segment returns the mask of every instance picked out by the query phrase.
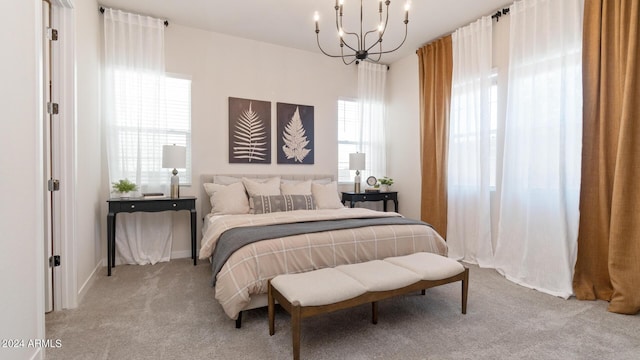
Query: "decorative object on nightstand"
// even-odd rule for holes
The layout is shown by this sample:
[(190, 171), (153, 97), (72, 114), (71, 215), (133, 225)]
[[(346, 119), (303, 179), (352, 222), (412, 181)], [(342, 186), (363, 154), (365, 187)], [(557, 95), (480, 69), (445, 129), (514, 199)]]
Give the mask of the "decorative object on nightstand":
[(394, 182), (394, 180), (385, 176), (383, 178), (379, 180), (380, 184), (380, 191), (383, 192), (388, 192), (390, 187)]
[(119, 197), (124, 198), (129, 197), (130, 193), (137, 190), (137, 185), (127, 179), (122, 179), (117, 182), (113, 182), (112, 185), (113, 190), (118, 194), (119, 194)]
[(369, 176), (366, 181), (367, 185), (369, 185), (369, 187), (365, 188), (365, 192), (368, 193), (378, 192), (380, 191), (378, 187), (378, 180), (373, 176)]
[(162, 168), (173, 168), (171, 180), (170, 191), (170, 198), (179, 198), (179, 181), (178, 172), (176, 168), (186, 168), (186, 147), (182, 146), (177, 146), (175, 144), (171, 145), (163, 145), (163, 155)]
[(360, 187), (361, 183), (360, 170), (365, 170), (365, 153), (349, 153), (349, 170), (356, 170), (356, 175), (354, 179), (354, 193), (360, 193)]

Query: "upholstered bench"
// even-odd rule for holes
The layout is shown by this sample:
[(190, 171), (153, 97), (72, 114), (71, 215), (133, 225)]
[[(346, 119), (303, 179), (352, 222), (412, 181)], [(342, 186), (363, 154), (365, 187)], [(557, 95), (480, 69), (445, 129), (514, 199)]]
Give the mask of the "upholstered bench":
[(468, 269), (456, 261), (442, 256), (430, 253), (417, 253), (409, 255), (322, 269), (303, 273), (280, 275), (270, 280), (268, 284), (268, 311), (270, 336), (275, 333), (275, 300), (291, 315), (291, 327), (294, 359), (300, 359), (300, 323), (303, 318), (348, 308), (367, 303), (372, 303), (372, 323), (376, 324), (378, 319), (378, 301), (411, 292), (422, 290), (423, 295), (425, 289), (457, 281), (462, 281), (462, 313), (466, 314), (468, 283)]

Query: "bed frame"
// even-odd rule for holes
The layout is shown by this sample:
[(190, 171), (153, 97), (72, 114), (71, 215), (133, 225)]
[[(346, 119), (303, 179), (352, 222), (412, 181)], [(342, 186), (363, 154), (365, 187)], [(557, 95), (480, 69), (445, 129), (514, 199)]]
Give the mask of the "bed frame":
[[(204, 222), (205, 215), (210, 213), (212, 208), (209, 199), (209, 197), (204, 188), (204, 183), (213, 183), (214, 176), (220, 176), (256, 178), (260, 179), (265, 178), (270, 178), (275, 176), (279, 176), (284, 180), (291, 180), (300, 181), (324, 179), (331, 178), (329, 179), (336, 180), (336, 174), (202, 174), (200, 177), (199, 199), (201, 199), (200, 204), (200, 213)], [(243, 311), (257, 308), (266, 307), (268, 304), (267, 294), (261, 294), (259, 295), (253, 295), (249, 304), (245, 307)], [(236, 328), (241, 328), (242, 311), (240, 312), (236, 321)]]

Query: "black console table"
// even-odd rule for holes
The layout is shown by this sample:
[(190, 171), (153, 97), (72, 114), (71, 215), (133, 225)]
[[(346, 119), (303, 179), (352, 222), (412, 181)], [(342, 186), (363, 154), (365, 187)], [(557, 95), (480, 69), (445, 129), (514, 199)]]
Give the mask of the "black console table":
[(107, 239), (108, 255), (107, 259), (108, 267), (108, 276), (111, 276), (111, 270), (115, 265), (115, 255), (116, 251), (115, 242), (116, 220), (116, 214), (121, 213), (146, 212), (176, 211), (183, 210), (189, 210), (191, 214), (191, 249), (194, 266), (197, 264), (196, 247), (196, 197), (190, 196), (176, 198), (114, 198), (107, 201), (109, 205), (109, 209), (107, 217)]
[(342, 192), (342, 203), (350, 202), (350, 207), (353, 208), (356, 202), (379, 201), (383, 201), (383, 209), (386, 213), (387, 209), (387, 201), (390, 200), (394, 202), (395, 208), (395, 212), (398, 212), (398, 198), (397, 196), (398, 192), (364, 192), (360, 193), (350, 192)]

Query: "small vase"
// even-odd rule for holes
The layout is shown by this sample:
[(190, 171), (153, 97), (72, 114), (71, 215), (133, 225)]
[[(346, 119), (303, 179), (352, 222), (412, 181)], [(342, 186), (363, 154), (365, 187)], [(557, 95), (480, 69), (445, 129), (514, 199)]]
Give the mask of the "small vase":
[(115, 192), (114, 195), (115, 198), (127, 199), (127, 198), (131, 197), (131, 192)]

